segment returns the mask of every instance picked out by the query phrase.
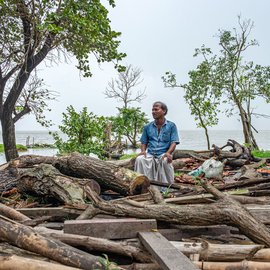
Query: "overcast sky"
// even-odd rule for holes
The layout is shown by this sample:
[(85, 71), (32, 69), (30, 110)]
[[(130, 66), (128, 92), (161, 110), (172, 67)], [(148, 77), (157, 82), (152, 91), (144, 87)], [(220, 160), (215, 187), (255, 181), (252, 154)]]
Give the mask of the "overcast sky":
[[(194, 49), (199, 47), (203, 44), (217, 52), (218, 48), (218, 40), (215, 36), (219, 29), (231, 30), (233, 27), (237, 27), (237, 15), (241, 14), (243, 19), (251, 19), (254, 23), (254, 28), (252, 32), (252, 38), (256, 38), (261, 46), (251, 48), (247, 55), (247, 59), (262, 65), (270, 65), (270, 18), (269, 14), (270, 6), (270, 0), (176, 0), (116, 0), (116, 7), (110, 10), (109, 15), (113, 29), (122, 33), (120, 51), (127, 53), (127, 57), (122, 64), (131, 64), (143, 70), (142, 76), (144, 80), (140, 87), (145, 88), (147, 96), (140, 105), (134, 102), (133, 106), (139, 106), (146, 112), (151, 119), (151, 108), (154, 101), (160, 100), (166, 103), (169, 109), (167, 118), (175, 122), (180, 130), (187, 130), (196, 129), (195, 123), (183, 98), (183, 93), (181, 89), (168, 89), (164, 88), (161, 77), (167, 71), (171, 71), (177, 74), (178, 82), (183, 83), (187, 82), (187, 75), (188, 71), (195, 68), (197, 63), (193, 57)], [(104, 92), (109, 81), (117, 75), (112, 63), (99, 66), (93, 61), (92, 68), (93, 78), (82, 78), (75, 67), (75, 63), (63, 63), (53, 67), (40, 67), (41, 75), (50, 89), (59, 92), (58, 101), (50, 102), (51, 112), (46, 114), (48, 119), (52, 120), (55, 125), (51, 129), (56, 130), (62, 119), (62, 113), (66, 111), (67, 106), (73, 105), (78, 112), (84, 107), (96, 114), (106, 116), (115, 115), (117, 111), (116, 107), (122, 105), (114, 100), (105, 98)], [(17, 130), (44, 130), (32, 116), (27, 116), (22, 120), (16, 124)], [(240, 123), (236, 117), (228, 119), (222, 115), (220, 123), (215, 129), (241, 129)], [(270, 119), (254, 119), (254, 125), (258, 130), (269, 129)], [(270, 105), (265, 105), (261, 102), (256, 104), (258, 113), (270, 113)]]

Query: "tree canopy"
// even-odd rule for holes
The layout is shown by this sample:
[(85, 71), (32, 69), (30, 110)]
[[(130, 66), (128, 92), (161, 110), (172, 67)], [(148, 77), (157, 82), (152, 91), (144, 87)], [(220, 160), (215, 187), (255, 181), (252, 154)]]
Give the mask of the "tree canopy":
[[(120, 42), (118, 39), (120, 33), (111, 29), (108, 11), (99, 0), (82, 0), (78, 1), (70, 0), (58, 0), (54, 1), (44, 0), (35, 0), (31, 1), (21, 0), (0, 0), (0, 48), (0, 116), (2, 127), (3, 140), (7, 161), (17, 156), (15, 144), (14, 109), (31, 74), (42, 61), (46, 59), (51, 61), (58, 62), (61, 55), (70, 56), (74, 56), (78, 62), (77, 66), (84, 76), (91, 76), (89, 55), (94, 55), (98, 62), (113, 61), (116, 69), (123, 70), (122, 66), (117, 63), (126, 55), (117, 51)], [(109, 4), (114, 6), (114, 1), (109, 0)], [(24, 115), (20, 113), (20, 118)]]

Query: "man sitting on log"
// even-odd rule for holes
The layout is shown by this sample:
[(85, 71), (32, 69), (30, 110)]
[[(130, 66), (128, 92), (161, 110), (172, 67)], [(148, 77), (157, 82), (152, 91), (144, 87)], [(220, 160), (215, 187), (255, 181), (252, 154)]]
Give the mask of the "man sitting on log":
[(173, 183), (174, 179), (174, 170), (172, 164), (172, 155), (175, 148), (178, 143), (179, 145), (179, 139), (176, 124), (166, 119), (165, 116), (168, 111), (167, 105), (162, 102), (158, 101), (153, 104), (152, 110), (152, 114), (154, 121), (144, 126), (143, 132), (141, 138), (141, 153), (137, 157), (135, 163), (135, 171), (142, 174), (146, 175), (150, 180), (156, 180), (160, 181), (164, 183)]

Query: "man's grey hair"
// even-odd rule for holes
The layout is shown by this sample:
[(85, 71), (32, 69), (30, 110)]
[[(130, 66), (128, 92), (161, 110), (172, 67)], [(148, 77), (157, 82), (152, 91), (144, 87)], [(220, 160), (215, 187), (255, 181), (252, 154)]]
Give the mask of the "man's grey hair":
[(159, 105), (164, 112), (165, 110), (165, 114), (163, 115), (166, 115), (168, 111), (168, 108), (166, 104), (160, 101), (157, 101), (153, 103), (153, 106)]

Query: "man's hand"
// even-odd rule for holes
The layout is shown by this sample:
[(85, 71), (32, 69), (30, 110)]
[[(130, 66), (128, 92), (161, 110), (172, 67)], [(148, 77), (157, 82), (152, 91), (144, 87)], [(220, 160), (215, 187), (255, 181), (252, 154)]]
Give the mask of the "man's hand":
[(141, 151), (137, 156), (137, 157), (141, 155), (145, 155), (143, 156), (146, 157), (146, 151)]
[(168, 164), (169, 163), (173, 162), (172, 161), (172, 157), (173, 158), (171, 154), (166, 152), (163, 156), (162, 159), (166, 158), (167, 157)]

